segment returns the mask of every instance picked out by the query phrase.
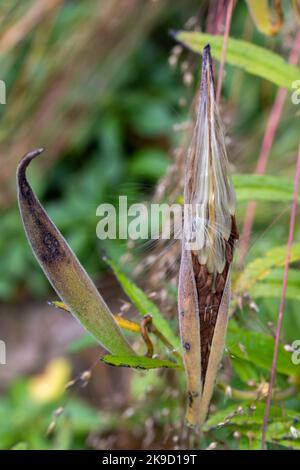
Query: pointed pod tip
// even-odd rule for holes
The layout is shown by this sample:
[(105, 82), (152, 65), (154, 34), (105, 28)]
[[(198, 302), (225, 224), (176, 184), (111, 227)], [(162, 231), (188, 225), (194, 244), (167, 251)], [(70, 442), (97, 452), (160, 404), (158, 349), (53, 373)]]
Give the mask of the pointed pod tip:
[(210, 83), (214, 83), (214, 79), (213, 72), (211, 51), (210, 44), (208, 44), (203, 48), (202, 57), (202, 68), (201, 85), (201, 89), (202, 95), (206, 96), (207, 92), (207, 86), (211, 85), (210, 84)]
[(202, 58), (203, 56), (203, 62), (209, 64), (211, 64), (212, 59), (211, 54), (211, 47), (209, 43), (203, 48)]
[(169, 29), (168, 32), (169, 34), (172, 38), (177, 39), (177, 37), (178, 31), (173, 29)]
[(31, 151), (24, 155), (20, 161), (17, 170), (17, 174), (20, 178), (20, 176), (25, 174), (25, 171), (28, 166), (32, 160), (41, 154), (44, 150), (44, 148), (39, 148)]

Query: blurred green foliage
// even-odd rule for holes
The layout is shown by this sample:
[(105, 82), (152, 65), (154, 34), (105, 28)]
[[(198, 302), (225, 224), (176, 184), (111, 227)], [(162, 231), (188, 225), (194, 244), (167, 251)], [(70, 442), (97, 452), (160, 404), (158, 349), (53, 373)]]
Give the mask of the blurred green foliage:
[[(39, 168), (34, 168), (30, 177), (33, 185), (50, 215), (63, 233), (90, 273), (96, 276), (101, 266), (99, 254), (102, 247), (96, 240), (95, 228), (97, 223), (96, 208), (100, 203), (115, 200), (118, 194), (128, 194), (133, 201), (147, 188), (151, 187), (163, 175), (170, 160), (169, 153), (173, 145), (172, 126), (178, 120), (180, 111), (178, 103), (179, 97), (188, 95), (187, 91), (182, 84), (179, 72), (171, 70), (167, 62), (167, 57), (172, 41), (168, 36), (168, 25), (178, 21), (178, 9), (175, 4), (164, 20), (164, 27), (157, 29), (131, 54), (119, 73), (117, 84), (115, 78), (111, 87), (99, 96), (101, 104), (95, 108), (94, 102), (86, 104), (92, 108), (92, 115), (87, 114), (79, 129), (72, 133), (71, 151), (60, 155), (59, 162), (47, 170), (46, 174)], [(14, 297), (20, 288), (28, 290), (35, 296), (44, 297), (49, 288), (48, 284), (29, 251), (21, 225), (17, 209), (14, 205), (0, 215), (0, 298), (8, 300)], [(83, 21), (89, 9), (76, 5), (77, 14), (68, 7), (59, 15), (60, 23), (55, 28), (73, 28), (75, 24), (74, 15)], [(80, 99), (85, 100), (86, 87), (81, 90), (70, 90)], [(24, 51), (18, 50), (20, 57), (24, 55)], [(35, 97), (35, 91), (30, 88), (31, 95)], [(48, 133), (53, 135), (53, 130), (49, 129)], [(68, 24), (65, 20), (70, 16)], [(12, 69), (11, 73), (19, 73)], [(39, 137), (39, 144), (43, 143)]]
[[(193, 87), (189, 88), (183, 85), (180, 66), (172, 70), (168, 64), (168, 56), (173, 43), (167, 32), (169, 28), (182, 29), (189, 15), (196, 12), (199, 2), (189, 1), (188, 6), (169, 1), (144, 32), (129, 37), (134, 46), (124, 53), (125, 60), (120, 60), (123, 50), (112, 48), (112, 56), (101, 53), (86, 65), (94, 72), (87, 76), (81, 70), (65, 98), (59, 96), (57, 122), (54, 114), (33, 145), (42, 145), (45, 137), (51, 157), (46, 166), (33, 166), (29, 177), (50, 216), (63, 233), (89, 273), (96, 278), (107, 267), (100, 261), (103, 249), (116, 261), (127, 248), (122, 242), (102, 243), (96, 239), (96, 208), (102, 202), (114, 202), (119, 194), (128, 194), (132, 202), (148, 197), (172, 160), (171, 155), (181, 136), (172, 131), (173, 125), (188, 118), (188, 107), (179, 106), (180, 97), (191, 103), (200, 69), (200, 59), (184, 53), (182, 61), (187, 59), (194, 73)], [(0, 402), (0, 448), (90, 448), (88, 437), (94, 433), (101, 436), (123, 432), (146, 437), (154, 431), (156, 444), (174, 447), (182, 433), (182, 419), (184, 404), (184, 378), (181, 372), (164, 371), (133, 372), (130, 381), (131, 408), (122, 415), (113, 411), (96, 410), (76, 398), (69, 398), (64, 411), (51, 435), (45, 434), (54, 410), (63, 403), (62, 397), (47, 404), (36, 404), (27, 391), (30, 378), (14, 381)], [(194, 446), (204, 448), (217, 441), (219, 448), (257, 449), (259, 445), (263, 414), (262, 396), (255, 395), (257, 388), (268, 380), (273, 348), (274, 324), (277, 317), (282, 265), (273, 267), (263, 282), (256, 282), (251, 292), (258, 306), (243, 303), (229, 329), (227, 359), (232, 365), (230, 378), (221, 376), (213, 404), (217, 408), (207, 423), (202, 442)], [(26, 122), (42, 96), (41, 90), (49, 84), (54, 70), (59, 71), (73, 48), (67, 48), (57, 57), (62, 42), (70, 46), (80, 35), (81, 25), (90, 23), (94, 3), (70, 1), (65, 3), (41, 46), (39, 42), (45, 33), (30, 34), (15, 48), (0, 60), (10, 94), (27, 86), (33, 76), (36, 80), (19, 115), (17, 107), (7, 119), (5, 110), (1, 108), (0, 132), (3, 139), (12, 141), (20, 123)], [(251, 181), (238, 177), (242, 173), (251, 173), (255, 167), (267, 119), (277, 90), (274, 85), (227, 64), (223, 87), (225, 128), (230, 139), (228, 143), (229, 155), (239, 192), (245, 197), (238, 207), (238, 220), (242, 222), (247, 199), (251, 197)], [(283, 245), (287, 239), (290, 188), (299, 136), (299, 121), (296, 108), (288, 98), (271, 153), (265, 180), (252, 179), (260, 198), (257, 209), (248, 261), (261, 259), (271, 248)], [(29, 297), (46, 299), (50, 294), (49, 287), (27, 244), (16, 206), (14, 202), (1, 211), (0, 226), (0, 300), (5, 301), (21, 301)], [(279, 405), (275, 402), (268, 434), (269, 447), (299, 448), (299, 366), (292, 366), (288, 350), (281, 346), (276, 392), (292, 390)], [(291, 44), (291, 34), (287, 27), (276, 38), (266, 38), (254, 29), (244, 2), (237, 2), (231, 32), (233, 37), (246, 39), (286, 57)], [(289, 345), (296, 338), (300, 338), (300, 324), (298, 312), (299, 261), (297, 257), (290, 277), (281, 342)], [(68, 352), (77, 352), (94, 344), (89, 337), (84, 337), (70, 346)], [(70, 129), (66, 144), (54, 159), (52, 146), (56, 149), (60, 128), (63, 135)], [(8, 20), (12, 24), (17, 16), (12, 5)], [(121, 36), (125, 42), (133, 28), (132, 24)], [(16, 86), (16, 79), (21, 77), (25, 67), (28, 75)], [(26, 136), (35, 125), (29, 120)], [(21, 2), (25, 14), (28, 2)], [(205, 14), (198, 21), (204, 26)], [(252, 393), (252, 398), (246, 397), (242, 392)], [(300, 236), (298, 223), (295, 238)], [(21, 147), (24, 153), (30, 149)]]

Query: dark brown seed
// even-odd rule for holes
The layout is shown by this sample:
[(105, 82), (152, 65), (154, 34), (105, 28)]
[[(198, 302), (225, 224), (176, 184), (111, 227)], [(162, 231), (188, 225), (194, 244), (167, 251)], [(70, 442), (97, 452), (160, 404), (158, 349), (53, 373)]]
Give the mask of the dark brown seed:
[(213, 278), (212, 274), (208, 274), (207, 276), (206, 285), (207, 287), (211, 287), (213, 282)]
[(223, 274), (219, 274), (217, 277), (215, 286), (216, 290), (216, 292), (223, 292), (225, 284), (225, 281), (223, 276), (221, 275)]
[(207, 277), (207, 269), (205, 265), (200, 265), (199, 264), (200, 268), (198, 275), (198, 279), (200, 284), (202, 285), (206, 283)]
[[(209, 286), (205, 285), (203, 287), (199, 288), (198, 289), (198, 295), (203, 296), (205, 296), (210, 293), (211, 289)], [(197, 286), (198, 288), (198, 283)]]
[(229, 243), (228, 241), (226, 244), (225, 253), (226, 259), (228, 263), (231, 263), (233, 258), (233, 252), (232, 248)]

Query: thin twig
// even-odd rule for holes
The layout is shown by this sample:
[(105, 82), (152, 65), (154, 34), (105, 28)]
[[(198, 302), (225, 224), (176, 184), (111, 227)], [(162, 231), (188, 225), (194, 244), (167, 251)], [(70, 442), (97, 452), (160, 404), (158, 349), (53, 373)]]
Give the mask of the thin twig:
[[(172, 345), (162, 333), (156, 328), (154, 324), (150, 322), (148, 317), (152, 318), (151, 315), (146, 315), (146, 323), (144, 318), (144, 323), (140, 324), (124, 318), (120, 314), (116, 315), (113, 315), (115, 320), (119, 327), (125, 330), (130, 331), (136, 333), (141, 333), (147, 345), (149, 340), (151, 341), (149, 337), (146, 341), (141, 328), (145, 328), (145, 322), (148, 327), (150, 332), (154, 334), (167, 348), (170, 353), (174, 356), (179, 364), (182, 364), (182, 358), (180, 353), (174, 349)], [(48, 304), (55, 306), (55, 307), (70, 313), (69, 309), (63, 302), (59, 301), (53, 301)]]
[[(232, 388), (230, 388), (230, 398), (247, 401), (252, 400), (254, 401), (261, 400), (266, 397), (265, 391), (260, 389), (250, 390), (243, 390)], [(284, 400), (291, 397), (296, 393), (297, 389), (295, 386), (291, 386), (283, 390), (278, 390), (274, 395), (275, 400)], [(218, 388), (226, 393), (228, 386), (224, 383), (219, 383)]]
[[(262, 175), (265, 173), (270, 153), (280, 121), (287, 93), (287, 89), (280, 88), (277, 93), (267, 124), (260, 152), (255, 171), (255, 174)], [(251, 232), (256, 209), (256, 201), (250, 201), (247, 206), (245, 215), (243, 228), (240, 245), (238, 266), (242, 267), (244, 263), (248, 250)], [(294, 65), (296, 65), (298, 61), (300, 53), (300, 32), (298, 32), (291, 50), (289, 58), (289, 62)]]
[(225, 29), (224, 31), (222, 52), (219, 71), (217, 87), (216, 96), (216, 100), (218, 106), (219, 104), (223, 77), (224, 69), (226, 54), (227, 50), (228, 40), (230, 29), (232, 16), (234, 3), (234, 0), (229, 0), (229, 3), (227, 8), (225, 24)]
[(170, 342), (167, 339), (156, 327), (152, 324), (151, 330), (156, 337), (163, 343), (176, 359), (179, 364), (182, 364), (182, 357), (180, 353), (174, 349)]
[(148, 314), (143, 317), (143, 318), (141, 322), (141, 333), (147, 347), (147, 351), (146, 356), (152, 358), (153, 356), (154, 351), (154, 347), (148, 333), (149, 326), (151, 326), (152, 322), (152, 316)]
[(276, 331), (275, 344), (272, 365), (270, 381), (264, 416), (261, 445), (262, 449), (265, 449), (267, 428), (269, 419), (272, 396), (276, 373), (276, 369), (279, 347), (281, 329), (284, 310), (285, 301), (287, 286), (289, 266), (295, 225), (297, 208), (297, 197), (299, 188), (300, 174), (300, 143), (299, 145), (294, 184), (294, 189), (291, 210), (289, 232), (288, 238), (283, 281), (281, 298)]

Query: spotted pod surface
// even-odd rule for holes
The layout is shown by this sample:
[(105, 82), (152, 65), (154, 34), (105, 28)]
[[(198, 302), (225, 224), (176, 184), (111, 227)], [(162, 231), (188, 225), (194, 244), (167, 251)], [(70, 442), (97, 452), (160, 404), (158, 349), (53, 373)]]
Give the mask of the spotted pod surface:
[(112, 354), (121, 355), (134, 355), (134, 352), (122, 333), (105, 302), (82, 266), (57, 228), (50, 219), (35, 195), (26, 178), (26, 170), (30, 162), (41, 153), (44, 149), (36, 149), (24, 156), (19, 165), (17, 171), (18, 203), (25, 231), (33, 252), (48, 279), (60, 298), (67, 306), (80, 323), (98, 340), (100, 344)]

